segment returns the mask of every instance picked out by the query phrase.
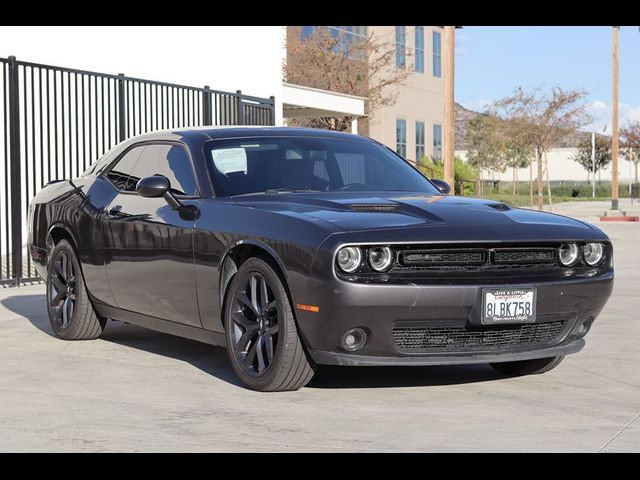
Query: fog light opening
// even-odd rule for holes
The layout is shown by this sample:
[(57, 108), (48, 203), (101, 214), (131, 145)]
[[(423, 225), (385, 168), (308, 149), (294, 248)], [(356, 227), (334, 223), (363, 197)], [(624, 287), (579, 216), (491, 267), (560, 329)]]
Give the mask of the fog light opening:
[(593, 320), (592, 316), (590, 318), (583, 322), (579, 328), (577, 333), (579, 337), (584, 337), (589, 331), (591, 327)]
[(364, 330), (360, 328), (354, 328), (344, 333), (342, 337), (341, 344), (342, 348), (347, 351), (354, 351), (358, 350), (363, 347), (366, 342), (366, 334)]

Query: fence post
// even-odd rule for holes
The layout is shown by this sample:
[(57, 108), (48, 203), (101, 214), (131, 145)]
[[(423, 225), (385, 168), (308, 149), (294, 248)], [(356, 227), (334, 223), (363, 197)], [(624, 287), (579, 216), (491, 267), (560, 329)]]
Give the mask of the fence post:
[(212, 125), (211, 99), (210, 92), (210, 87), (205, 84), (202, 99), (203, 123), (204, 126)]
[(244, 110), (242, 100), (242, 93), (241, 89), (236, 91), (236, 96), (237, 114), (236, 123), (239, 125), (245, 125)]
[(9, 97), (10, 159), (11, 173), (10, 177), (11, 205), (11, 253), (13, 275), (15, 280), (15, 285), (19, 287), (22, 277), (22, 191), (20, 183), (21, 177), (20, 150), (20, 130), (19, 107), (19, 78), (18, 65), (15, 56), (9, 56)]
[(276, 125), (275, 106), (275, 96), (270, 96), (269, 98), (271, 101), (271, 126), (275, 126)]
[(118, 94), (119, 98), (118, 111), (118, 120), (119, 142), (125, 141), (126, 137), (126, 124), (127, 120), (126, 116), (125, 91), (125, 74), (118, 74)]

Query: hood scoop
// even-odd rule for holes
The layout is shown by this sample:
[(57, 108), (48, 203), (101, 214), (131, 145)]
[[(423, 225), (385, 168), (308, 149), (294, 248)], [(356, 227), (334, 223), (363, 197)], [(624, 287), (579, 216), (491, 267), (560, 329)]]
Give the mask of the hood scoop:
[(498, 211), (507, 211), (511, 210), (511, 207), (503, 203), (491, 203), (486, 205)]
[(358, 203), (360, 204), (353, 204), (349, 205), (349, 208), (354, 211), (365, 212), (394, 212), (398, 210), (398, 204), (388, 204), (390, 203), (382, 204)]

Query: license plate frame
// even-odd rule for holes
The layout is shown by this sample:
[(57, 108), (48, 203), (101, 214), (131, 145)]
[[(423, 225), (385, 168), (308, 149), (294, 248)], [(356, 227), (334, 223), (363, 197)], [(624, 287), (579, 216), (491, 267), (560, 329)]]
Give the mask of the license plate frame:
[[(501, 324), (513, 324), (532, 323), (536, 321), (537, 289), (532, 287), (507, 287), (503, 288), (485, 288), (482, 292), (482, 300), (481, 323), (486, 325)], [(493, 304), (492, 311), (496, 313), (492, 315), (488, 310), (489, 301)], [(527, 314), (526, 304), (530, 303), (530, 312)]]

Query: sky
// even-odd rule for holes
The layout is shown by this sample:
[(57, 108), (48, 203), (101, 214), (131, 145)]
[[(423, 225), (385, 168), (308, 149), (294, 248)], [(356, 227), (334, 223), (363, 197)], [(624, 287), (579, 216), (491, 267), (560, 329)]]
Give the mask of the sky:
[[(456, 31), (456, 100), (467, 108), (480, 111), (491, 102), (510, 95), (517, 86), (530, 87), (542, 85), (547, 88), (556, 85), (568, 89), (585, 89), (588, 93), (585, 100), (587, 111), (594, 121), (583, 129), (601, 132), (606, 125), (608, 133), (611, 129), (612, 81), (612, 28), (608, 26), (582, 27), (491, 27), (469, 26)], [(626, 121), (640, 120), (640, 32), (637, 26), (625, 26), (620, 31), (619, 95), (620, 125), (624, 125)]]

